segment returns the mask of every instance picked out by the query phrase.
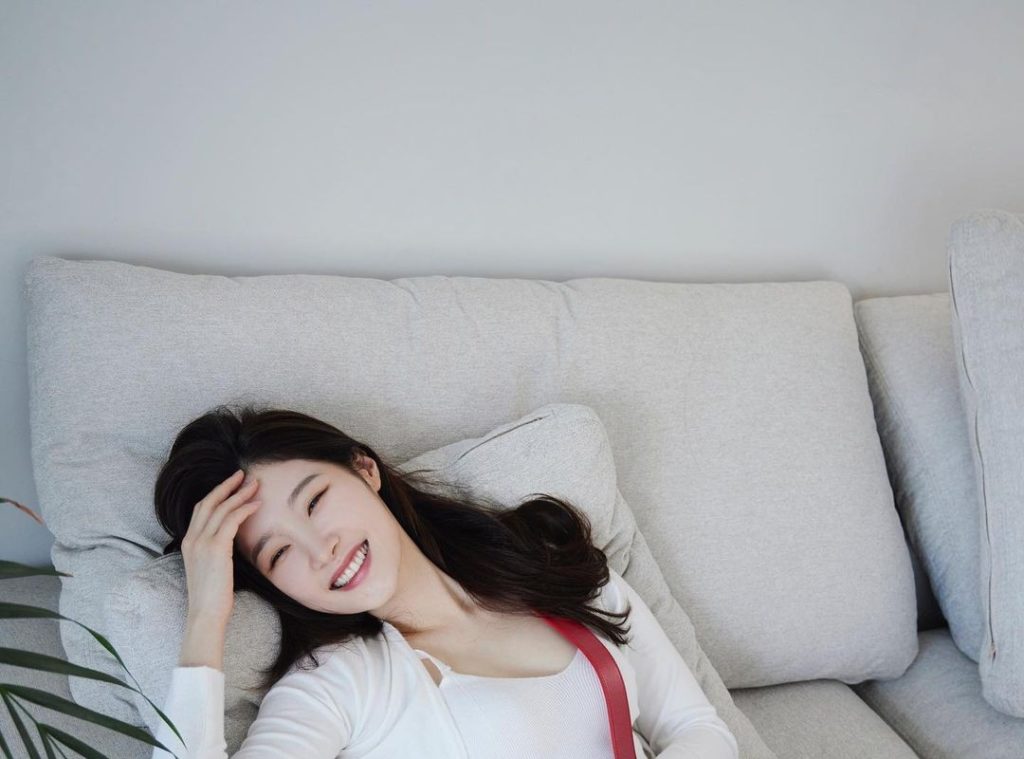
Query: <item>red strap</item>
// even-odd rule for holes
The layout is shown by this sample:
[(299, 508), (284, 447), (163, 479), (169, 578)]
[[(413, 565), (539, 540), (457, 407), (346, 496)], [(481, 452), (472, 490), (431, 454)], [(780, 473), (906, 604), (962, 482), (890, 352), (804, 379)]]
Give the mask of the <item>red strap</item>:
[(589, 628), (577, 621), (536, 614), (572, 642), (587, 656), (596, 672), (604, 693), (609, 719), (614, 759), (636, 759), (635, 748), (625, 686), (621, 673), (612, 655)]

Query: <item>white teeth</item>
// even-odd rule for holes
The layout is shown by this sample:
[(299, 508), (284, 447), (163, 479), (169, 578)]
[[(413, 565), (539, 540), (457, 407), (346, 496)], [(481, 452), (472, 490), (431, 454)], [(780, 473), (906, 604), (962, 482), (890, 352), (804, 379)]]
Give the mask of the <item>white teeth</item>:
[(332, 589), (336, 589), (345, 586), (358, 571), (362, 565), (368, 551), (368, 547), (365, 542), (344, 572), (338, 579), (335, 585), (331, 585)]

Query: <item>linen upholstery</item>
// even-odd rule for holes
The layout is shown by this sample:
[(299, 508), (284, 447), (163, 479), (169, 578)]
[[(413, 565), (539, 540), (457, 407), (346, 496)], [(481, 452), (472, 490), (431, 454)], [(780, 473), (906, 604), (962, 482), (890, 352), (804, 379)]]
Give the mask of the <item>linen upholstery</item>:
[(930, 586), (930, 581), (923, 567), (913, 546), (908, 545), (910, 552), (912, 568), (915, 582), (915, 589), (917, 596), (917, 626), (919, 631), (923, 630), (947, 627), (947, 624), (938, 605)]
[(928, 577), (934, 596), (918, 594), (919, 615), (928, 614), (927, 602), (934, 597), (960, 650), (976, 661), (982, 638), (982, 615), (979, 588), (979, 524), (974, 472), (953, 352), (949, 293), (930, 294), (863, 299), (853, 304), (878, 425), (896, 501), (909, 540)]
[(982, 696), (979, 669), (976, 663), (961, 652), (955, 644), (947, 628), (923, 631), (919, 636), (919, 655), (901, 679), (875, 680), (852, 686), (853, 690), (880, 715), (923, 757), (931, 759), (1020, 759), (1024, 745), (1024, 719), (1006, 715), (993, 708)]
[[(432, 276), (386, 280), (328, 275), (191, 276), (113, 261), (73, 261), (47, 256), (32, 260), (26, 276), (32, 455), (41, 510), (56, 538), (52, 555), (56, 568), (76, 574), (62, 585), (61, 612), (95, 623), (110, 585), (157, 554), (165, 538), (152, 515), (152, 482), (171, 439), (182, 424), (215, 403), (250, 398), (340, 421), (353, 436), (375, 441), (381, 455), (399, 461), (488, 430), (550, 402), (578, 402), (593, 408), (604, 424), (618, 463), (620, 487), (672, 592), (694, 624), (700, 644), (727, 686), (738, 687), (829, 677), (849, 682), (900, 675), (916, 655), (914, 584), (910, 560), (889, 485), (858, 345), (849, 292), (840, 282), (693, 284), (598, 278), (565, 281)], [(61, 625), (68, 654), (90, 660), (75, 626)], [(88, 699), (88, 685), (72, 677), (71, 692)]]
[(948, 240), (948, 276), (953, 309), (954, 352), (977, 482), (976, 494), (980, 521), (980, 589), (983, 638), (979, 661), (983, 697), (993, 706), (1008, 715), (1024, 717), (1024, 472), (1024, 216), (997, 210), (980, 210), (953, 223)]
[[(567, 499), (582, 509), (592, 524), (594, 541), (608, 557), (610, 567), (624, 577), (651, 608), (713, 705), (735, 736), (743, 757), (775, 759), (744, 715), (739, 711), (696, 640), (693, 626), (670, 592), (616, 484), (616, 471), (610, 445), (601, 421), (590, 408), (577, 404), (549, 404), (519, 419), (503, 424), (481, 437), (460, 441), (420, 455), (396, 467), (405, 474), (422, 473), (450, 486), (444, 490), (481, 497), (500, 507), (515, 506), (531, 493), (542, 492)], [(187, 594), (182, 557), (177, 553), (158, 558), (132, 573), (106, 596), (105, 621), (111, 640), (148, 696), (161, 705), (169, 691), (171, 671), (178, 660), (187, 612)], [(230, 754), (238, 749), (256, 715), (264, 692), (256, 689), (258, 671), (271, 665), (280, 640), (280, 623), (272, 607), (253, 593), (240, 592), (229, 622), (225, 654), (225, 738)], [(155, 734), (159, 716), (137, 695), (133, 704)]]
[(764, 740), (778, 756), (792, 759), (916, 759), (917, 755), (907, 743), (847, 685), (833, 680), (816, 680), (758, 688), (732, 690), (734, 701), (750, 719)]

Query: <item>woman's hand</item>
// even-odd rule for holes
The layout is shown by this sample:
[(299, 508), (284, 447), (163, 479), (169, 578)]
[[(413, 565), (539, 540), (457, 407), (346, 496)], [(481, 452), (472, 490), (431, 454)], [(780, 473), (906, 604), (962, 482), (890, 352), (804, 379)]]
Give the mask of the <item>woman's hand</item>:
[(181, 544), (187, 582), (189, 626), (225, 630), (233, 608), (234, 599), (233, 560), (234, 541), (240, 524), (257, 509), (261, 502), (252, 499), (260, 484), (254, 479), (235, 491), (242, 479), (243, 471), (239, 470), (218, 485), (194, 508), (189, 526)]

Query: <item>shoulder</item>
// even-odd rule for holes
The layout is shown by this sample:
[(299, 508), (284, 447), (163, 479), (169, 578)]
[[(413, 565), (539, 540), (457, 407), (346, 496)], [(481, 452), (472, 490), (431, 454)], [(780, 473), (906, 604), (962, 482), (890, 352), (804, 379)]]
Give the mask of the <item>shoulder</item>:
[(307, 658), (292, 665), (273, 687), (287, 687), (300, 689), (337, 705), (339, 709), (359, 708), (362, 714), (372, 713), (376, 709), (388, 709), (388, 699), (398, 698), (420, 684), (416, 669), (410, 666), (410, 659), (397, 633), (386, 624), (381, 632), (369, 637), (354, 636), (345, 642), (320, 645), (314, 652), (318, 665)]
[(354, 637), (347, 641), (319, 646), (314, 652), (316, 662), (306, 656), (292, 664), (285, 674), (272, 685), (266, 696), (293, 701), (309, 702), (314, 700), (351, 723), (358, 721), (358, 715), (351, 713), (353, 708), (365, 703), (362, 696), (378, 676), (380, 656), (377, 652), (379, 645), (375, 641)]
[(597, 602), (602, 608), (608, 611), (619, 612), (625, 611), (629, 607), (631, 599), (631, 588), (622, 576), (609, 566), (609, 580), (601, 587)]

